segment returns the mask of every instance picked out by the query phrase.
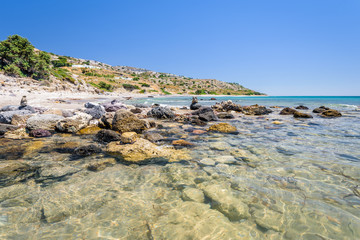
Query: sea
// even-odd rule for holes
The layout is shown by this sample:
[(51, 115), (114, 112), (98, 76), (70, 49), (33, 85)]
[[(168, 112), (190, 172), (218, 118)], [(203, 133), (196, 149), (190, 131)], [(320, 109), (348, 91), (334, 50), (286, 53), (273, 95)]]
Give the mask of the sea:
[[(171, 240), (196, 239), (302, 239), (307, 240), (342, 239), (355, 240), (360, 238), (360, 97), (325, 97), (309, 96), (295, 97), (257, 96), (251, 97), (215, 96), (216, 100), (203, 96), (198, 96), (199, 103), (205, 106), (229, 100), (242, 105), (265, 105), (274, 111), (268, 115), (252, 116), (234, 113), (236, 118), (222, 121), (237, 127), (238, 133), (232, 134), (205, 132), (215, 122), (211, 122), (206, 126), (197, 126), (169, 121), (163, 121), (151, 132), (160, 134), (164, 139), (156, 143), (160, 146), (171, 146), (171, 141), (181, 139), (193, 143), (192, 147), (184, 149), (189, 157), (175, 161), (153, 161), (142, 164), (128, 164), (103, 152), (80, 158), (74, 158), (70, 149), (89, 144), (98, 144), (92, 135), (56, 134), (49, 138), (34, 140), (18, 140), (0, 139), (2, 163), (23, 164), (14, 171), (5, 171), (6, 175), (0, 176), (0, 239), (167, 239)], [(126, 104), (157, 104), (170, 107), (190, 106), (192, 97), (172, 97), (165, 96), (128, 100)], [(307, 106), (310, 110), (298, 110), (313, 115), (311, 119), (296, 119), (292, 116), (278, 114), (283, 107), (295, 107), (299, 105)], [(343, 117), (324, 118), (311, 111), (318, 106), (326, 106), (340, 111)], [(89, 168), (89, 164), (99, 164), (100, 168)]]

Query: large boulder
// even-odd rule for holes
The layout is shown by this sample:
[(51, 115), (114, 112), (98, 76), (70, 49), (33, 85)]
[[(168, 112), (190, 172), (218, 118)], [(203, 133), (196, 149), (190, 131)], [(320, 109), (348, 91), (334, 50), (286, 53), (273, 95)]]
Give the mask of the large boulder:
[(202, 107), (196, 111), (191, 114), (196, 115), (198, 116), (200, 120), (205, 121), (217, 121), (218, 119), (211, 107)]
[(155, 160), (155, 159), (175, 161), (178, 160), (186, 160), (190, 158), (186, 153), (181, 150), (176, 150), (172, 148), (168, 148), (163, 146), (158, 146), (145, 139), (138, 138), (135, 143), (131, 144), (121, 144), (121, 142), (111, 142), (107, 145), (106, 152), (112, 155), (119, 157), (123, 160), (129, 162), (140, 163), (146, 160)]
[(335, 117), (341, 117), (342, 115), (339, 111), (332, 109), (327, 110), (323, 111), (320, 115), (322, 117), (326, 117), (330, 118)]
[(10, 111), (0, 112), (0, 123), (11, 124), (12, 119), (14, 115), (18, 115), (20, 116), (33, 114), (31, 113), (34, 113), (28, 110), (16, 110), (14, 111)]
[(104, 107), (100, 105), (95, 105), (94, 107), (85, 109), (85, 113), (89, 114), (90, 115), (95, 119), (100, 119), (106, 112)]
[(113, 130), (121, 132), (121, 133), (126, 132), (131, 132), (142, 133), (142, 132), (150, 127), (149, 123), (147, 121), (138, 119), (134, 114), (126, 110), (118, 110), (115, 114), (114, 119), (113, 117), (112, 128)]
[(293, 116), (296, 118), (312, 118), (314, 117), (309, 114), (296, 111)]
[(41, 115), (37, 115), (30, 117), (27, 121), (26, 126), (29, 130), (40, 129), (50, 130), (54, 130), (57, 123), (59, 121), (65, 118), (63, 117), (58, 115), (50, 114), (39, 114)]
[(152, 108), (147, 114), (147, 116), (152, 117), (159, 119), (171, 119), (175, 118), (175, 113), (168, 108), (164, 107), (154, 107), (156, 108)]
[(89, 121), (92, 119), (92, 116), (88, 114), (80, 112), (75, 115), (75, 116), (63, 119), (57, 122), (56, 126), (56, 130), (61, 131), (59, 132), (75, 133), (81, 129), (82, 129), (88, 126)]
[(292, 108), (287, 107), (285, 108), (280, 111), (280, 115), (293, 115), (296, 111), (296, 110)]
[(272, 110), (267, 108), (264, 106), (260, 106), (256, 104), (255, 105), (247, 106), (242, 107), (242, 112), (247, 115), (266, 115), (273, 112)]
[(190, 106), (191, 111), (192, 110), (196, 110), (201, 108), (202, 107), (198, 102), (198, 101), (197, 97), (193, 97), (192, 102)]
[(102, 129), (96, 134), (95, 139), (98, 141), (103, 142), (120, 141), (121, 139), (121, 135), (117, 132), (112, 130)]
[(107, 112), (101, 117), (100, 121), (99, 126), (105, 128), (111, 129), (112, 128), (112, 124), (115, 114), (115, 112)]
[(208, 131), (216, 132), (227, 133), (236, 133), (238, 132), (236, 127), (231, 125), (227, 123), (217, 123), (219, 124), (215, 124), (209, 127)]
[(313, 113), (321, 113), (327, 110), (330, 110), (330, 108), (324, 106), (320, 106), (320, 107), (313, 109)]

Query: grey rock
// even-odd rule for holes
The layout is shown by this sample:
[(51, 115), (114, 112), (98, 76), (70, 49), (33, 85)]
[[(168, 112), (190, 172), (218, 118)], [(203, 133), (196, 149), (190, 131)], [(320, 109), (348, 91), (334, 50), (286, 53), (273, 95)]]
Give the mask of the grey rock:
[(134, 106), (137, 108), (149, 108), (152, 106), (145, 104), (135, 104)]
[(88, 102), (84, 104), (85, 108), (92, 108), (96, 106), (99, 106), (99, 104), (91, 102)]
[(106, 112), (116, 112), (118, 110), (123, 109), (127, 109), (127, 108), (124, 104), (120, 103), (116, 103), (118, 102), (114, 103), (109, 103), (103, 104), (103, 108), (104, 107)]
[(41, 115), (36, 115), (31, 117), (27, 120), (27, 124), (26, 127), (30, 130), (41, 129), (50, 130), (54, 130), (57, 122), (60, 120), (64, 119), (64, 117), (58, 115), (52, 114), (39, 114)]
[(10, 124), (12, 119), (13, 115), (16, 115), (14, 114), (21, 116), (25, 115), (29, 115), (34, 113), (28, 110), (15, 110), (17, 111), (12, 111), (0, 112), (0, 123), (3, 123)]
[(112, 130), (102, 129), (96, 134), (95, 139), (98, 141), (103, 142), (120, 141), (121, 139), (121, 135), (117, 132)]
[(159, 119), (171, 119), (175, 118), (175, 113), (168, 108), (164, 107), (156, 107), (152, 109), (147, 113), (147, 116), (152, 117)]
[(13, 131), (19, 128), (20, 127), (8, 124), (4, 124), (0, 123), (0, 136), (4, 135), (5, 133), (9, 131)]
[(191, 114), (196, 115), (198, 116), (200, 120), (205, 121), (217, 121), (218, 119), (211, 107), (202, 107), (196, 111)]
[(94, 106), (95, 107), (85, 109), (85, 113), (89, 114), (90, 115), (95, 119), (100, 119), (106, 112), (104, 107), (100, 105), (98, 105)]

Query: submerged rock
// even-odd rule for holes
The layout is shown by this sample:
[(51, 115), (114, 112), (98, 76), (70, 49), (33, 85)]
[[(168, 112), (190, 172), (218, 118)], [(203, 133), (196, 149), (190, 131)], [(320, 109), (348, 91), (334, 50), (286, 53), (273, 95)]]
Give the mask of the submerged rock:
[(280, 111), (280, 115), (292, 115), (296, 112), (297, 112), (296, 110), (292, 108), (287, 107), (285, 108)]
[(74, 150), (74, 154), (80, 156), (89, 156), (96, 153), (100, 153), (101, 152), (101, 148), (93, 144), (85, 146), (83, 146), (79, 147)]
[(48, 130), (40, 129), (36, 129), (34, 131), (33, 129), (30, 133), (30, 136), (37, 138), (48, 137), (52, 135)]
[(172, 141), (172, 145), (176, 147), (193, 147), (195, 144), (192, 143), (182, 139), (178, 140), (176, 140)]
[(22, 181), (31, 177), (35, 175), (36, 171), (37, 168), (31, 166), (23, 161), (19, 160), (13, 161), (14, 160), (6, 161), (2, 160), (4, 161), (0, 161), (0, 185), (4, 186), (5, 185), (6, 186)]
[(164, 107), (154, 107), (156, 108), (152, 108), (147, 114), (148, 117), (153, 117), (159, 119), (171, 119), (175, 118), (175, 113), (168, 108)]
[(339, 111), (332, 109), (327, 110), (323, 111), (320, 115), (322, 117), (326, 117), (330, 118), (335, 117), (341, 117), (342, 115)]
[(182, 193), (182, 199), (185, 201), (190, 201), (202, 203), (205, 201), (205, 197), (203, 192), (200, 190), (195, 188), (189, 187), (188, 187), (184, 189)]
[(112, 128), (113, 130), (121, 132), (121, 133), (126, 132), (131, 132), (142, 133), (142, 132), (150, 127), (149, 123), (147, 121), (138, 119), (134, 114), (128, 111), (124, 110), (118, 110), (115, 114), (114, 119), (113, 117)]
[(296, 118), (312, 118), (314, 117), (309, 114), (303, 113), (296, 111), (293, 116)]
[(33, 116), (28, 119), (27, 122), (26, 126), (29, 130), (40, 129), (50, 130), (54, 130), (57, 123), (59, 121), (65, 118), (63, 117), (58, 115), (50, 114), (42, 114), (34, 116)]
[(101, 130), (96, 134), (95, 139), (98, 141), (105, 142), (120, 141), (121, 139), (121, 135), (117, 132), (112, 130), (102, 129), (104, 130)]
[(231, 125), (227, 123), (217, 123), (219, 124), (215, 124), (209, 127), (208, 131), (218, 132), (227, 133), (236, 133), (238, 132), (236, 127)]
[(198, 116), (200, 120), (208, 122), (209, 121), (217, 121), (218, 119), (211, 107), (202, 107), (196, 111), (191, 114), (196, 115)]

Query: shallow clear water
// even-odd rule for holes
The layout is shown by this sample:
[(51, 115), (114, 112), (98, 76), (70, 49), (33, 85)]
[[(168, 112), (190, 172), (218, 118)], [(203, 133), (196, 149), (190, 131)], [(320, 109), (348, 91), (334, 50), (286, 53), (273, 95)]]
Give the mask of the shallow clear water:
[[(126, 165), (103, 153), (75, 160), (64, 149), (95, 142), (91, 136), (56, 135), (50, 138), (33, 141), (0, 139), (3, 152), (1, 157), (7, 161), (14, 159), (26, 162), (36, 169), (35, 174), (12, 184), (2, 184), (0, 191), (0, 238), (5, 239), (359, 239), (360, 232), (360, 111), (343, 110), (343, 118), (325, 119), (314, 115), (313, 119), (297, 120), (290, 116), (279, 116), (279, 108), (273, 113), (264, 117), (242, 116), (228, 122), (238, 127), (239, 135), (212, 133), (200, 135), (191, 134), (189, 130), (191, 126), (168, 122), (163, 122), (164, 128), (155, 130), (171, 140), (183, 137), (197, 145), (189, 150), (192, 160), (162, 164), (140, 165)], [(109, 162), (109, 166), (103, 170), (95, 172), (88, 170), (87, 165), (103, 161)], [(274, 120), (282, 121), (281, 125), (272, 124)], [(11, 154), (15, 149), (19, 149), (21, 153)], [(269, 105), (281, 105), (270, 102)]]

